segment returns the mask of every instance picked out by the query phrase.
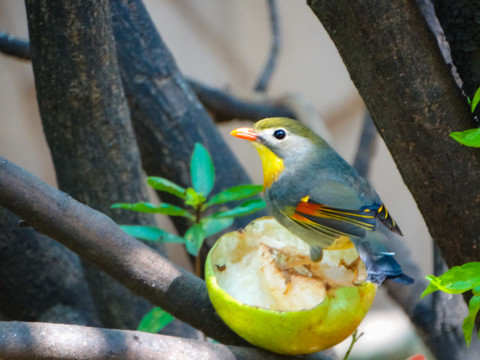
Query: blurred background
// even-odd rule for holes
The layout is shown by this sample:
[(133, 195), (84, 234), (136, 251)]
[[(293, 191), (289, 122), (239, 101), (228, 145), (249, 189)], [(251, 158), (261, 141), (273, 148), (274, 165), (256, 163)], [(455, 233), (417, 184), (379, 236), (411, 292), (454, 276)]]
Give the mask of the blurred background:
[[(261, 96), (252, 91), (267, 60), (271, 44), (271, 30), (267, 2), (255, 0), (233, 1), (205, 0), (144, 0), (152, 18), (184, 75), (203, 83), (244, 99), (282, 99), (287, 98), (303, 111), (311, 114), (308, 125), (327, 138), (342, 156), (352, 163), (356, 153), (366, 108), (352, 83), (335, 47), (320, 23), (305, 2), (280, 0), (278, 4), (281, 39), (281, 50), (276, 68), (266, 93)], [(32, 69), (30, 63), (0, 54), (0, 155), (25, 168), (53, 186), (56, 182), (49, 151), (45, 141), (36, 102)], [(372, 158), (369, 179), (378, 192), (401, 227), (412, 256), (420, 266), (425, 275), (432, 273), (432, 254), (430, 237), (415, 203), (405, 186), (382, 140), (377, 135), (375, 152)], [(365, 334), (354, 348), (351, 359), (403, 359), (416, 352), (427, 353), (422, 348), (407, 317), (388, 298), (380, 289), (375, 305), (359, 328)], [(219, 125), (222, 133), (255, 183), (262, 183), (261, 165), (256, 152), (248, 143), (236, 140), (228, 135), (232, 129), (248, 123), (235, 121)], [(0, 29), (24, 38), (28, 37), (25, 8), (22, 1), (4, 0), (0, 2)], [(175, 259), (182, 261), (181, 247), (174, 247), (169, 249)], [(349, 345), (350, 339), (339, 345), (342, 354)], [(167, 219), (161, 219), (164, 226), (172, 229)]]

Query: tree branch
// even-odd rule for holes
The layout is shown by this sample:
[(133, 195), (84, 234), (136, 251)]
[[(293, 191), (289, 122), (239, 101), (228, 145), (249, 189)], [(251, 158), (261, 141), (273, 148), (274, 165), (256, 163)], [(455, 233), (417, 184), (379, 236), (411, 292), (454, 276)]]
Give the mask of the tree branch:
[(274, 354), (257, 349), (223, 345), (169, 336), (152, 334), (138, 331), (126, 331), (94, 328), (82, 326), (42, 323), (8, 322), (0, 322), (0, 352), (2, 359), (17, 360), (28, 360), (32, 359), (43, 360), (61, 359), (66, 360), (87, 359), (94, 360), (107, 359), (128, 360), (169, 359), (185, 359), (242, 360), (257, 359), (274, 360), (291, 359), (291, 357)]
[(254, 89), (258, 92), (265, 92), (272, 75), (275, 68), (280, 50), (281, 44), (281, 38), (279, 22), (277, 0), (268, 0), (268, 5), (272, 35), (272, 41), (269, 56), (266, 64), (264, 69), (257, 82)]
[[(89, 0), (80, 2), (73, 0), (54, 2), (46, 0), (27, 0), (26, 5), (37, 98), (43, 126), (54, 164), (59, 188), (80, 201), (111, 216), (119, 223), (155, 225), (153, 215), (126, 211), (116, 211), (109, 208), (113, 202), (134, 202), (148, 199), (148, 193), (141, 164), (139, 151), (130, 121), (130, 115), (120, 77), (115, 55), (115, 44), (111, 26), (109, 2), (105, 0)], [(107, 327), (124, 328), (135, 328), (144, 314), (151, 308), (151, 304), (129, 292), (119, 284), (85, 262), (84, 271), (102, 320)]]
[(248, 119), (254, 121), (268, 117), (287, 117), (297, 119), (296, 115), (288, 106), (272, 104), (267, 101), (247, 101), (193, 80), (189, 80), (189, 84), (195, 92), (201, 103), (212, 113), (214, 118), (217, 123), (225, 122), (236, 119)]
[(366, 110), (364, 117), (363, 125), (357, 150), (355, 158), (353, 162), (353, 166), (357, 171), (362, 178), (368, 178), (368, 174), (370, 167), (370, 162), (375, 150), (375, 140), (377, 136), (377, 132), (372, 119), (369, 112)]

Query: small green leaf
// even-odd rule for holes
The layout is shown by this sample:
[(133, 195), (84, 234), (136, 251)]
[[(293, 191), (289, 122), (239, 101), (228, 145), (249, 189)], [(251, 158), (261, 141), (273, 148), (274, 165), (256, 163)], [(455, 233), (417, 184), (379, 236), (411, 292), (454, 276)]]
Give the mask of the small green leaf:
[(185, 243), (184, 238), (170, 233), (164, 230), (155, 227), (149, 226), (121, 225), (121, 229), (130, 235), (141, 240), (156, 241), (164, 243), (178, 243), (182, 244)]
[(157, 213), (172, 216), (182, 216), (193, 220), (193, 216), (186, 210), (174, 205), (166, 203), (162, 203), (158, 205), (146, 202), (140, 202), (132, 204), (128, 203), (117, 203), (110, 206), (113, 208), (118, 208), (130, 210), (139, 212), (148, 213)]
[(215, 219), (217, 218), (207, 217), (209, 218), (205, 218), (200, 222), (203, 227), (205, 231), (205, 236), (208, 237), (212, 236), (230, 226), (233, 224), (233, 218), (223, 218)]
[(196, 143), (192, 156), (190, 166), (191, 178), (193, 187), (197, 193), (200, 193), (207, 197), (213, 188), (214, 183), (215, 179), (215, 171), (214, 167), (213, 162), (209, 153), (200, 143)]
[(155, 307), (147, 313), (142, 319), (137, 330), (152, 333), (157, 333), (166, 326), (171, 323), (175, 319), (172, 315), (158, 307)]
[(203, 228), (200, 224), (195, 224), (187, 230), (183, 237), (186, 239), (186, 249), (192, 256), (197, 256), (199, 251), (206, 236), (205, 230)]
[(480, 309), (480, 296), (474, 296), (470, 299), (469, 306), (469, 315), (464, 319), (462, 328), (467, 345), (470, 346), (472, 335), (472, 333), (475, 323), (476, 316)]
[(225, 190), (217, 194), (210, 199), (207, 204), (208, 206), (216, 204), (220, 204), (225, 203), (230, 201), (234, 201), (246, 198), (257, 194), (263, 191), (263, 185), (239, 185)]
[(450, 269), (439, 277), (437, 277), (430, 275), (426, 277), (430, 282), (430, 284), (422, 295), (422, 297), (434, 291), (439, 290), (453, 294), (459, 294), (472, 289), (480, 285), (480, 262), (471, 262), (460, 266), (456, 266)]
[(223, 211), (218, 212), (210, 216), (213, 218), (231, 218), (243, 216), (253, 213), (262, 209), (266, 206), (264, 199), (252, 199), (246, 201), (237, 207), (229, 210)]
[(206, 200), (205, 196), (196, 192), (193, 188), (187, 188), (186, 193), (185, 204), (190, 206), (195, 207), (205, 202)]
[(475, 93), (470, 105), (471, 105), (471, 111), (473, 114), (477, 106), (480, 101), (480, 88), (478, 88)]
[(452, 132), (451, 131), (450, 136), (458, 142), (466, 146), (473, 147), (480, 147), (480, 129), (476, 128), (477, 129), (471, 129), (459, 132)]
[(160, 177), (148, 177), (147, 182), (151, 187), (159, 191), (166, 192), (176, 196), (180, 198), (185, 199), (186, 195), (186, 189), (174, 183), (167, 179)]

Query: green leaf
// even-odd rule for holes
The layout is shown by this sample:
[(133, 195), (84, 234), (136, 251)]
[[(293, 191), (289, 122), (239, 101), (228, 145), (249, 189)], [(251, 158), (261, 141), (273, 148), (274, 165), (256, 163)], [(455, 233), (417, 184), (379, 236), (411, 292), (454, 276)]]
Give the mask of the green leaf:
[(174, 183), (167, 179), (160, 177), (148, 177), (147, 182), (151, 187), (159, 191), (166, 192), (176, 196), (180, 198), (185, 199), (186, 195), (186, 189)]
[(458, 142), (466, 146), (473, 147), (480, 147), (480, 129), (476, 128), (477, 129), (471, 129), (459, 132), (452, 132), (451, 131), (450, 136)]
[(266, 206), (264, 199), (252, 199), (246, 201), (237, 207), (229, 210), (223, 211), (218, 212), (210, 216), (213, 218), (231, 218), (243, 216), (253, 213), (262, 209)]
[(162, 203), (158, 205), (146, 202), (139, 202), (134, 204), (126, 203), (117, 203), (110, 206), (113, 208), (118, 208), (130, 210), (139, 212), (148, 213), (157, 213), (172, 216), (182, 216), (193, 220), (193, 216), (186, 210), (174, 205), (166, 203)]
[(130, 235), (141, 240), (156, 241), (164, 243), (177, 243), (184, 244), (185, 242), (184, 238), (170, 233), (164, 230), (154, 227), (148, 226), (124, 225), (120, 225), (121, 229)]
[(197, 193), (202, 193), (206, 198), (213, 188), (214, 183), (215, 179), (215, 171), (214, 167), (213, 162), (209, 153), (200, 143), (196, 143), (192, 156), (190, 166), (191, 178), (193, 187)]
[(216, 204), (220, 204), (225, 203), (230, 201), (234, 201), (246, 198), (257, 194), (263, 191), (263, 185), (239, 185), (225, 190), (217, 194), (210, 199), (207, 204), (208, 206)]
[(193, 188), (188, 188), (186, 191), (186, 195), (185, 204), (190, 206), (195, 207), (205, 202), (206, 200), (205, 196), (196, 192)]
[(147, 313), (142, 319), (137, 330), (152, 333), (157, 333), (166, 326), (171, 323), (175, 319), (172, 315), (158, 307), (155, 307)]
[(206, 236), (206, 232), (200, 224), (195, 224), (187, 230), (183, 237), (186, 239), (186, 249), (192, 256), (197, 256), (199, 251)]
[(477, 106), (480, 101), (480, 88), (478, 88), (475, 93), (472, 101), (470, 105), (471, 105), (471, 111), (473, 114)]
[(473, 328), (474, 328), (476, 316), (480, 309), (480, 296), (474, 296), (470, 299), (469, 306), (469, 315), (464, 319), (462, 327), (466, 343), (469, 346), (471, 342)]
[(437, 290), (439, 290), (453, 294), (459, 294), (472, 289), (480, 285), (480, 262), (471, 262), (460, 266), (456, 266), (450, 269), (439, 277), (437, 277), (430, 275), (426, 277), (430, 282), (430, 284), (421, 296), (423, 297)]
[(205, 237), (210, 237), (230, 226), (233, 224), (233, 218), (221, 218), (217, 219), (209, 217), (202, 220), (201, 223), (205, 231)]

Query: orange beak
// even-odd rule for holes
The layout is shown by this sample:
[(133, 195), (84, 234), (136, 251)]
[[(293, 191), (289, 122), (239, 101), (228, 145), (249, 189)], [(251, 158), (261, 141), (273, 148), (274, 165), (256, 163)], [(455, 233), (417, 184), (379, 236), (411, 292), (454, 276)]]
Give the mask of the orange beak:
[(231, 131), (230, 135), (234, 136), (235, 137), (251, 141), (255, 141), (258, 137), (257, 133), (255, 132), (253, 128), (249, 128), (245, 127), (243, 128), (239, 128), (232, 131)]

